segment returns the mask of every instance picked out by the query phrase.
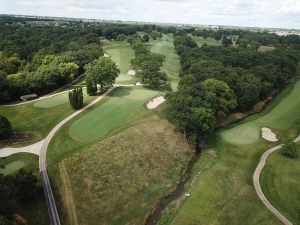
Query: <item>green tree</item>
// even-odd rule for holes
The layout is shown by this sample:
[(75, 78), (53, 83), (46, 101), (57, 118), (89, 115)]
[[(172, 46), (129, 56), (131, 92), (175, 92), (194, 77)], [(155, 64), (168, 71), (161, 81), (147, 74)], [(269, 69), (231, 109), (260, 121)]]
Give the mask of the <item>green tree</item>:
[(6, 139), (10, 137), (12, 133), (12, 127), (8, 119), (5, 117), (1, 115), (0, 116), (0, 139)]
[(76, 88), (69, 92), (69, 101), (73, 109), (77, 110), (83, 107), (83, 94), (81, 86), (80, 88)]
[(298, 153), (296, 145), (294, 142), (288, 142), (283, 145), (283, 149), (282, 154), (288, 157), (292, 158), (296, 158), (298, 157)]
[(147, 42), (145, 43), (149, 42), (150, 36), (149, 38), (149, 34), (144, 34), (143, 37), (144, 42)]
[(97, 85), (95, 81), (94, 83), (91, 76), (87, 77), (86, 78), (86, 84), (87, 92), (90, 96), (98, 94), (97, 93)]
[(88, 80), (95, 86), (99, 83), (101, 92), (104, 91), (104, 88), (110, 86), (114, 84), (116, 79), (117, 78), (120, 71), (119, 70), (116, 65), (110, 58), (102, 57), (101, 58), (90, 63), (85, 66), (86, 74)]

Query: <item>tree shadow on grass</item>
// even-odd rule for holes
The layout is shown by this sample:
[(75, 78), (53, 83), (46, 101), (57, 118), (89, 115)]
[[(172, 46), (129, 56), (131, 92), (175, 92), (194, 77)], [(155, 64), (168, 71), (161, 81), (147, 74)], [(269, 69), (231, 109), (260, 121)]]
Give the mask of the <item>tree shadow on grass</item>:
[(133, 88), (131, 87), (118, 87), (116, 88), (106, 96), (113, 97), (122, 97), (130, 95), (130, 94), (133, 90)]

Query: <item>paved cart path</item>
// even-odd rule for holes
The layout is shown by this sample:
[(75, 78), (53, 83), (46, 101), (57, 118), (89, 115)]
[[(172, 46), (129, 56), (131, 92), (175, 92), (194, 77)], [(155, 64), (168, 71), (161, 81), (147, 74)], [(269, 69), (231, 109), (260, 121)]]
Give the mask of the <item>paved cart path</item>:
[[(266, 163), (266, 161), (270, 154), (282, 148), (282, 145), (278, 145), (276, 146), (271, 148), (264, 152), (257, 166), (253, 175), (253, 183), (257, 194), (265, 206), (280, 220), (286, 225), (294, 225), (281, 213), (268, 201), (261, 188), (260, 183), (260, 175)], [(295, 140), (294, 138), (294, 142), (296, 142), (300, 141), (300, 134)]]

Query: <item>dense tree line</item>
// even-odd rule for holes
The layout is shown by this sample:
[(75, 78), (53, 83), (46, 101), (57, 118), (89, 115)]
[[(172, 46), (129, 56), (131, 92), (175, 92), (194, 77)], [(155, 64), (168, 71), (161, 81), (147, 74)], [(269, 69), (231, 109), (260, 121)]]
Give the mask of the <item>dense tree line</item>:
[[(131, 61), (132, 66), (137, 70), (137, 76), (140, 77), (142, 83), (156, 86), (158, 85), (162, 85), (166, 84), (167, 78), (166, 74), (165, 73), (161, 71), (161, 68), (165, 59), (165, 57), (164, 56), (159, 54), (153, 53), (149, 50), (149, 46), (143, 42), (145, 42), (145, 39), (140, 37), (141, 36), (136, 36), (129, 40), (128, 40), (131, 44), (134, 51), (135, 56)], [(156, 35), (155, 38), (157, 38)]]
[[(275, 50), (267, 52), (259, 52), (252, 48), (236, 47), (208, 46), (198, 47), (191, 37), (186, 35), (176, 35), (174, 39), (175, 48), (180, 58), (182, 79), (179, 84), (178, 91), (169, 95), (169, 100), (172, 117), (179, 127), (190, 137), (196, 138), (196, 143), (198, 143), (200, 137), (210, 132), (214, 126), (214, 122), (218, 117), (234, 111), (246, 111), (252, 108), (255, 103), (269, 95), (275, 89), (279, 89), (283, 87), (297, 75), (297, 65), (299, 61), (299, 52), (291, 48), (276, 48)], [(219, 97), (220, 93), (224, 93), (223, 98)], [(209, 82), (210, 90), (206, 89)], [(212, 98), (217, 97), (218, 101)], [(226, 102), (231, 103), (226, 106)]]
[(80, 74), (84, 73), (84, 65), (98, 58), (103, 55), (103, 51), (99, 43), (99, 38), (101, 34), (101, 30), (94, 27), (53, 27), (49, 26), (41, 27), (29, 27), (9, 26), (0, 23), (1, 34), (0, 43), (0, 102), (6, 102), (17, 99), (21, 95), (32, 93), (43, 94), (70, 82)]

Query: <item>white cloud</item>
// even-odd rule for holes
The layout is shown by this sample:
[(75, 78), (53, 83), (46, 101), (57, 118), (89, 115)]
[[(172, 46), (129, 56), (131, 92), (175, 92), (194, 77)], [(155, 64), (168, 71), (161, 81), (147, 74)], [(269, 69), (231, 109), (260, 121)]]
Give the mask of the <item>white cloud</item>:
[(183, 23), (206, 24), (218, 24), (250, 26), (300, 28), (300, 0), (129, 0), (125, 1), (119, 0), (28, 0), (0, 0), (0, 13), (36, 15), (57, 16), (94, 18), (101, 19), (128, 20), (163, 22)]

